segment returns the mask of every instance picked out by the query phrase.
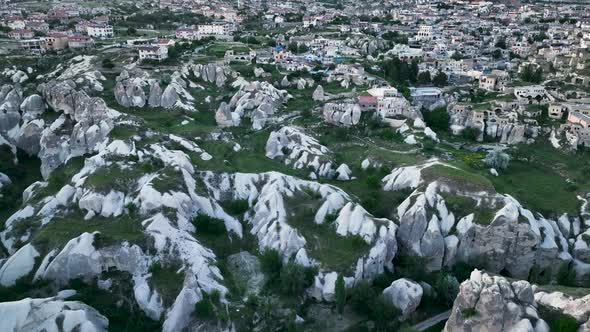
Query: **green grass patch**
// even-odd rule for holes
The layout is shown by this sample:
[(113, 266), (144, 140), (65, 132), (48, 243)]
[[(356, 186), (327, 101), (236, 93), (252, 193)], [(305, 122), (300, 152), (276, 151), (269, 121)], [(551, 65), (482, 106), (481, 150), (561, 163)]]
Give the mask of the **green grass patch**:
[(286, 204), (289, 214), (288, 223), (298, 231), (307, 241), (306, 247), (310, 256), (320, 261), (325, 269), (341, 272), (350, 272), (359, 257), (367, 253), (370, 247), (360, 236), (341, 236), (336, 233), (336, 229), (333, 223), (324, 223), (319, 225), (314, 222), (315, 213), (319, 207), (319, 201), (304, 194), (299, 194), (287, 199)]
[(474, 222), (481, 225), (489, 225), (491, 222), (495, 214), (495, 210), (489, 208), (478, 206), (476, 201), (472, 198), (458, 195), (443, 194), (446, 206), (453, 212), (458, 219), (468, 215), (472, 213), (474, 214)]
[(0, 229), (4, 228), (4, 223), (6, 219), (20, 208), (22, 201), (22, 191), (36, 181), (42, 180), (40, 172), (40, 168), (41, 164), (39, 159), (27, 156), (23, 151), (18, 150), (17, 155), (19, 161), (17, 165), (13, 163), (14, 157), (8, 146), (2, 145), (0, 148), (0, 171), (10, 178), (11, 184), (4, 186), (0, 191)]
[(546, 217), (556, 216), (564, 212), (571, 213), (576, 213), (579, 203), (576, 197), (576, 193), (568, 190), (567, 181), (552, 170), (543, 166), (519, 161), (513, 161), (505, 171), (498, 177), (489, 177), (499, 193), (507, 193), (515, 197), (522, 204), (526, 207), (542, 214)]
[(434, 165), (423, 170), (422, 175), (426, 182), (439, 181), (460, 189), (472, 191), (485, 191), (492, 192), (494, 191), (494, 187), (490, 181), (485, 177), (479, 174), (465, 171), (464, 170), (442, 165)]
[(192, 222), (196, 229), (195, 236), (198, 241), (204, 246), (212, 250), (218, 259), (223, 260), (228, 256), (243, 251), (254, 251), (257, 245), (257, 241), (255, 237), (248, 232), (246, 225), (243, 225), (243, 233), (241, 238), (232, 232), (227, 232), (224, 221), (219, 219), (207, 216), (208, 215), (199, 214), (193, 218)]
[(182, 289), (184, 280), (184, 274), (177, 271), (182, 267), (180, 263), (174, 263), (174, 261), (167, 260), (165, 264), (158, 262), (153, 263), (149, 268), (149, 273), (151, 273), (149, 280), (150, 285), (154, 288), (157, 289), (161, 296), (165, 306), (169, 307), (173, 304), (176, 297)]
[(86, 178), (85, 183), (86, 187), (94, 188), (97, 192), (107, 193), (113, 190), (124, 192), (132, 190), (135, 185), (137, 180), (143, 175), (138, 170), (133, 168), (129, 169), (122, 169), (118, 164), (114, 164), (107, 167), (102, 167), (97, 170)]
[(85, 232), (92, 232), (96, 231), (100, 232), (100, 244), (103, 246), (127, 241), (133, 244), (137, 244), (145, 250), (148, 246), (149, 239), (143, 231), (140, 219), (127, 215), (123, 215), (116, 218), (105, 218), (100, 216), (96, 216), (90, 220), (84, 220), (81, 209), (76, 211), (64, 216), (55, 216), (52, 220), (37, 231), (33, 236), (31, 241), (36, 247), (48, 249), (55, 248), (60, 248), (70, 240), (80, 235)]

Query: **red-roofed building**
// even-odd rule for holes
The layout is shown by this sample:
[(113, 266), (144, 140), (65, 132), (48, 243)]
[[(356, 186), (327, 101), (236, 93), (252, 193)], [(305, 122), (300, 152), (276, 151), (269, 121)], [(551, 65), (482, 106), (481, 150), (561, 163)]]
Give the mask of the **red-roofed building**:
[(358, 103), (362, 111), (375, 111), (377, 108), (378, 100), (376, 97), (372, 96), (359, 96), (358, 99)]

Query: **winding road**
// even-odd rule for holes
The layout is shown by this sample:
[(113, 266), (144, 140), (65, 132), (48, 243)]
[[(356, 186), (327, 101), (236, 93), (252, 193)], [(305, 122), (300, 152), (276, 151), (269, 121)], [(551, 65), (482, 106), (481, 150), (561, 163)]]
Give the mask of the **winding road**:
[(449, 310), (434, 316), (415, 325), (412, 328), (417, 331), (424, 331), (433, 326), (449, 318), (451, 314), (451, 310)]

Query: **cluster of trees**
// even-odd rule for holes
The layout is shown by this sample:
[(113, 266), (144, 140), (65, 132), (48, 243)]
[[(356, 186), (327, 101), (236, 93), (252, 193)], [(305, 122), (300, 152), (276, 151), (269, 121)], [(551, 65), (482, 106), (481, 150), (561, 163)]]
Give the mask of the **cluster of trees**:
[(317, 273), (317, 269), (315, 268), (302, 266), (298, 264), (292, 259), (284, 265), (280, 254), (275, 250), (268, 249), (263, 251), (260, 257), (261, 267), (267, 278), (267, 282), (265, 286), (269, 289), (275, 290), (284, 295), (295, 297), (301, 296), (304, 290), (312, 285), (314, 277)]
[(154, 62), (154, 64), (171, 64), (176, 62), (184, 52), (189, 51), (194, 51), (197, 47), (205, 45), (211, 41), (215, 40), (215, 37), (207, 37), (201, 39), (190, 41), (192, 42), (178, 42), (173, 46), (168, 48), (168, 59), (161, 62)]
[[(249, 44), (258, 45), (262, 43), (254, 36), (253, 35), (243, 36), (237, 34), (233, 36), (233, 40), (236, 42), (241, 42), (247, 44)], [(268, 45), (271, 46), (276, 46), (276, 41), (272, 40), (272, 45)], [(266, 43), (271, 44), (271, 40)]]
[(289, 44), (287, 48), (288, 50), (289, 51), (295, 54), (301, 54), (307, 52), (309, 49), (305, 44), (301, 43), (294, 42)]
[(408, 44), (408, 38), (406, 34), (400, 33), (397, 31), (388, 31), (384, 33), (383, 33), (381, 37), (386, 40), (393, 42), (395, 44)]
[(524, 66), (520, 75), (521, 80), (532, 83), (538, 83), (542, 82), (543, 78), (543, 70), (540, 66), (532, 65), (534, 64), (529, 64), (525, 66)]
[(397, 86), (406, 86), (410, 84), (415, 84), (417, 81), (417, 77), (419, 72), (417, 60), (409, 62), (402, 61), (398, 58), (384, 60), (381, 66), (385, 78), (392, 83)]
[(438, 132), (441, 131), (443, 132), (448, 130), (450, 120), (450, 116), (447, 111), (445, 105), (437, 108), (432, 111), (423, 110), (422, 115), (423, 113), (424, 121), (428, 127)]
[(503, 38), (501, 38), (496, 41), (495, 46), (496, 48), (505, 49), (507, 48), (506, 40)]
[(417, 83), (420, 85), (428, 85), (432, 84), (438, 87), (443, 87), (447, 85), (448, 81), (448, 77), (444, 72), (440, 71), (439, 70), (433, 78), (428, 70), (423, 72), (420, 72), (417, 77)]
[(131, 15), (127, 16), (125, 20), (117, 23), (119, 26), (123, 26), (137, 28), (151, 28), (161, 30), (174, 30), (177, 26), (184, 25), (194, 25), (206, 23), (211, 21), (211, 19), (202, 15), (189, 12), (173, 12), (167, 9), (160, 10), (162, 11), (146, 12), (135, 12)]

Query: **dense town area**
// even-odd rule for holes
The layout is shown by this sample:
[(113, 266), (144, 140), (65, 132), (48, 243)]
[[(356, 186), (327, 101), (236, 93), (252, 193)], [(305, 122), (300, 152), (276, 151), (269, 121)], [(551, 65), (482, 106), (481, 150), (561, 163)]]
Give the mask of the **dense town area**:
[(545, 332), (590, 331), (590, 5), (587, 0), (387, 0), (373, 1), (325, 0), (235, 0), (42, 1), (0, 0), (0, 330), (13, 331), (433, 331)]

